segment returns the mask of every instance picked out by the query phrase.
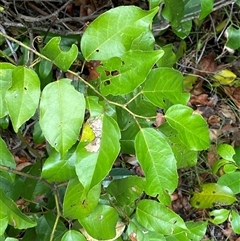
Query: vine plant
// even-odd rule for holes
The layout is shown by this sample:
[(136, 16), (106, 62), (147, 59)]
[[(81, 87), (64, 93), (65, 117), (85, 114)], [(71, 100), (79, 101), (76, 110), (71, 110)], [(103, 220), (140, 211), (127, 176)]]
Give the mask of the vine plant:
[[(190, 95), (183, 92), (183, 75), (171, 67), (164, 54), (164, 50), (155, 48), (155, 41), (150, 27), (153, 18), (158, 12), (158, 7), (145, 11), (139, 8), (131, 6), (115, 8), (103, 14), (89, 25), (81, 39), (80, 55), (75, 44), (64, 44), (59, 36), (51, 38), (39, 52), (6, 35), (1, 35), (22, 46), (23, 51), (32, 50), (38, 58), (28, 67), (15, 65), (8, 63), (0, 63), (0, 80), (1, 90), (0, 114), (2, 127), (10, 120), (14, 130), (26, 145), (22, 134), (30, 118), (34, 123), (33, 138), (36, 143), (46, 143), (46, 152), (44, 161), (34, 149), (28, 146), (30, 153), (37, 158), (31, 165), (20, 171), (16, 169), (15, 161), (4, 140), (0, 137), (0, 175), (1, 179), (0, 196), (0, 240), (16, 240), (8, 238), (19, 235), (25, 240), (140, 240), (201, 240), (207, 228), (207, 221), (186, 222), (176, 213), (170, 209), (171, 195), (178, 186), (178, 168), (195, 166), (199, 151), (207, 149), (210, 144), (207, 124), (200, 114), (196, 113), (187, 105)], [(123, 167), (120, 174), (118, 169), (112, 167), (120, 153), (135, 155), (144, 173), (144, 178), (131, 174)], [(99, 77), (88, 82), (72, 69), (73, 63), (82, 56), (86, 62), (95, 61), (100, 63), (97, 69)], [(234, 194), (226, 187), (216, 184), (209, 189), (219, 191), (224, 197), (217, 202), (230, 204), (236, 200)], [(53, 65), (75, 79), (62, 78), (52, 81)], [(152, 127), (156, 117), (156, 111), (159, 107), (164, 111), (165, 122), (158, 127)], [(191, 202), (196, 207), (203, 205), (204, 199), (196, 195)], [(15, 203), (20, 198), (25, 201), (21, 211)], [(212, 196), (211, 203), (216, 200)], [(108, 179), (109, 174), (114, 180)]]

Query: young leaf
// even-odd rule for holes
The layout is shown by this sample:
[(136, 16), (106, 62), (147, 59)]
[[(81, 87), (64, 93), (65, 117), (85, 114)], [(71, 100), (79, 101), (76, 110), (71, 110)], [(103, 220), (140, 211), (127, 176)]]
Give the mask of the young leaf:
[[(0, 165), (2, 165), (6, 166), (10, 168), (15, 168), (16, 166), (15, 160), (14, 159), (12, 155), (8, 149), (6, 144), (2, 139), (0, 136), (0, 149), (1, 153), (0, 156)], [(11, 182), (14, 182), (15, 178), (15, 174), (11, 173), (12, 172), (1, 171), (0, 174), (1, 177)]]
[(214, 210), (209, 213), (209, 214), (211, 217), (214, 216), (214, 218), (210, 218), (209, 221), (215, 224), (219, 224), (224, 223), (227, 219), (229, 215), (230, 211), (230, 210), (225, 209), (221, 209), (219, 210)]
[(235, 151), (233, 147), (231, 145), (225, 144), (220, 144), (217, 148), (217, 153), (224, 159), (228, 161), (230, 161), (234, 162), (233, 157), (235, 155)]
[(67, 181), (75, 177), (76, 177), (75, 166), (75, 154), (74, 150), (70, 149), (68, 153), (62, 158), (61, 159), (61, 155), (56, 151), (53, 151), (50, 156), (46, 159), (43, 165), (41, 176), (43, 178), (49, 182), (62, 182)]
[[(133, 40), (140, 36), (144, 32), (148, 30), (151, 22), (154, 16), (158, 12), (158, 7), (149, 11), (145, 11), (140, 8), (133, 6), (122, 6), (120, 7), (114, 8), (102, 14), (95, 20), (90, 24), (84, 33), (81, 42), (81, 49), (83, 55), (87, 61), (92, 60), (104, 60), (109, 59), (116, 56), (120, 56), (130, 49), (132, 45)], [(101, 28), (101, 31), (95, 31), (100, 28)]]
[(192, 240), (197, 241), (201, 241), (202, 239), (202, 238), (206, 232), (207, 227), (208, 223), (206, 222), (201, 222), (189, 221), (185, 223), (190, 232), (188, 235), (189, 239), (192, 241)]
[(116, 227), (115, 229), (118, 219), (118, 214), (115, 209), (109, 206), (99, 204), (91, 214), (84, 218), (79, 220), (80, 223), (86, 231), (91, 237), (96, 239), (99, 240), (108, 240), (114, 238), (116, 235)]
[(8, 225), (8, 215), (5, 213), (0, 212), (0, 225), (1, 223), (0, 230), (0, 236), (3, 235)]
[(217, 183), (220, 185), (223, 185), (228, 187), (232, 190), (234, 194), (236, 194), (240, 193), (240, 172), (235, 172), (226, 174), (223, 175), (219, 178)]
[[(50, 239), (51, 234), (55, 224), (56, 218), (56, 217), (54, 214), (50, 213), (46, 213), (40, 217), (37, 222), (38, 223), (35, 229), (36, 229), (36, 233), (39, 240), (44, 241), (49, 241)], [(54, 240), (57, 240), (57, 238), (61, 238), (63, 235), (67, 230), (65, 226), (61, 220), (58, 220), (58, 221), (54, 234)]]
[(192, 197), (190, 201), (191, 205), (196, 208), (202, 209), (206, 208), (210, 208), (219, 205), (223, 206), (224, 205), (230, 205), (236, 201), (236, 197), (232, 191), (229, 187), (220, 185), (215, 183), (209, 183), (201, 185), (201, 191), (199, 192), (195, 192)]
[(80, 181), (86, 189), (90, 190), (93, 187), (101, 182), (109, 172), (120, 150), (120, 143), (119, 145), (120, 133), (119, 128), (116, 122), (110, 117), (106, 115), (102, 115), (104, 116), (95, 117), (90, 120), (93, 130), (95, 134), (95, 139), (91, 142), (86, 145), (81, 142), (76, 151), (76, 163), (75, 161), (76, 172)]
[(85, 109), (85, 100), (83, 95), (74, 89), (74, 88), (70, 83), (71, 79), (61, 79), (50, 84), (45, 87), (42, 93), (42, 96), (40, 104), (40, 118), (39, 122), (42, 130), (45, 137), (52, 147), (54, 147), (63, 157), (67, 152), (73, 145), (77, 141), (82, 124), (84, 119)]
[(231, 212), (231, 217), (230, 222), (233, 230), (236, 234), (240, 234), (240, 224), (239, 226), (240, 222), (240, 217), (239, 213), (233, 210)]
[(153, 51), (149, 51), (145, 52), (141, 51), (134, 51), (130, 50), (122, 55), (121, 58), (117, 57), (112, 58), (106, 61), (102, 62), (101, 66), (97, 67), (100, 74), (100, 79), (101, 83), (100, 86), (100, 90), (104, 96), (110, 94), (115, 95), (119, 95), (126, 94), (132, 91), (144, 82), (151, 69), (154, 65), (161, 57), (163, 54), (163, 50)]
[(178, 131), (179, 137), (182, 142), (191, 150), (200, 150), (207, 149), (209, 146), (210, 142), (209, 133), (206, 121), (205, 121), (201, 115), (197, 113), (193, 113), (193, 110), (189, 107), (178, 104), (170, 107), (167, 111), (165, 115), (166, 119), (170, 126)]
[(185, 236), (188, 232), (188, 230), (182, 218), (164, 205), (155, 201), (149, 200), (142, 200), (138, 203), (136, 211), (136, 218), (139, 223), (150, 231), (154, 231), (160, 233), (164, 235), (168, 235), (181, 231), (185, 232)]
[[(42, 50), (41, 53), (53, 61), (53, 63), (61, 69), (61, 70), (66, 71), (68, 70), (77, 57), (78, 53), (78, 49), (76, 45), (74, 43), (71, 47), (67, 52), (61, 50), (60, 46), (61, 37), (53, 37), (45, 46)], [(46, 73), (43, 74), (46, 75)]]
[(131, 204), (142, 194), (144, 186), (144, 179), (136, 176), (130, 176), (122, 179), (113, 180), (109, 185), (106, 190), (108, 193), (115, 197), (117, 205), (122, 206), (129, 205)]
[(0, 118), (1, 118), (8, 114), (7, 108), (5, 100), (5, 95), (7, 90), (11, 87), (12, 81), (12, 72), (15, 67), (15, 66), (9, 63), (0, 63)]
[(61, 240), (62, 241), (86, 241), (85, 237), (79, 232), (75, 230), (68, 230), (64, 235)]
[(201, 10), (199, 18), (200, 20), (204, 18), (209, 14), (211, 13), (213, 8), (214, 2), (214, 0), (200, 0), (201, 4)]
[(12, 122), (13, 128), (16, 133), (23, 123), (24, 123), (33, 116), (38, 106), (40, 94), (40, 83), (39, 79), (37, 75), (33, 70), (23, 67), (16, 67), (12, 73), (12, 84), (11, 88), (7, 90), (6, 95), (6, 99), (8, 111)]
[(101, 186), (97, 185), (93, 188), (87, 193), (87, 192), (77, 178), (70, 180), (64, 197), (63, 208), (63, 213), (65, 217), (68, 217), (72, 219), (78, 219), (83, 218), (90, 214), (97, 205), (99, 200), (101, 190)]
[[(178, 178), (176, 162), (174, 155), (170, 146), (164, 135), (157, 131), (151, 128), (145, 128), (140, 130), (136, 137), (135, 142), (136, 155), (139, 162), (143, 170), (146, 177), (145, 191), (151, 196), (155, 196), (163, 193), (163, 190), (168, 190), (169, 194), (173, 192), (177, 186)], [(161, 195), (159, 198), (161, 199)]]
[(8, 217), (8, 223), (12, 226), (17, 229), (25, 229), (30, 228), (36, 226), (36, 222), (33, 221), (19, 210), (17, 206), (14, 201), (6, 196), (4, 192), (0, 189), (0, 208), (2, 215), (7, 215)]
[(189, 94), (185, 93), (183, 93), (183, 77), (180, 72), (177, 71), (167, 67), (165, 68), (160, 68), (154, 69), (148, 74), (147, 79), (143, 89), (143, 94), (154, 104), (162, 108), (166, 108), (166, 100), (168, 100), (173, 104), (181, 104), (185, 105), (189, 99)]
[(171, 24), (171, 26), (176, 27), (179, 25), (184, 15), (184, 3), (183, 1), (169, 0), (164, 0), (165, 5), (163, 11), (162, 10), (162, 14)]

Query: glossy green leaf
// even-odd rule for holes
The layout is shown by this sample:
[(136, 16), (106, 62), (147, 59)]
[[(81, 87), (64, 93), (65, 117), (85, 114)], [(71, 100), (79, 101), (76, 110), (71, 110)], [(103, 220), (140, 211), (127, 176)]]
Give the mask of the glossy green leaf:
[(8, 215), (5, 213), (0, 212), (0, 225), (1, 223), (0, 228), (0, 236), (3, 235), (8, 225)]
[[(0, 165), (2, 165), (6, 166), (10, 168), (15, 168), (16, 166), (15, 160), (14, 159), (12, 155), (8, 149), (6, 144), (0, 136)], [(0, 174), (1, 177), (13, 183), (15, 179), (15, 174), (11, 173), (12, 172), (1, 171)]]
[(146, 228), (142, 226), (137, 222), (136, 218), (132, 218), (129, 224), (126, 232), (127, 232), (129, 238), (133, 238), (131, 239), (134, 240), (134, 238), (140, 241), (166, 241), (166, 240), (163, 234), (160, 233), (147, 230)]
[[(55, 222), (57, 217), (54, 214), (50, 213), (46, 213), (40, 217), (37, 222), (36, 231), (37, 237), (42, 241), (49, 241), (50, 239), (51, 234), (54, 227)], [(54, 236), (54, 240), (58, 239), (56, 238), (61, 238), (63, 235), (67, 230), (67, 229), (64, 224), (61, 220), (58, 220), (58, 222), (55, 228)]]
[(169, 68), (173, 67), (173, 66), (176, 62), (176, 56), (174, 52), (173, 51), (173, 45), (171, 44), (167, 44), (169, 45), (166, 45), (161, 48), (164, 52), (164, 53), (163, 57), (159, 59), (157, 63), (158, 67), (171, 67)]
[(195, 192), (192, 197), (190, 201), (191, 205), (196, 208), (202, 209), (207, 208), (209, 208), (220, 205), (221, 206), (226, 205), (230, 205), (236, 201), (236, 197), (232, 191), (229, 187), (220, 185), (215, 183), (207, 183), (209, 184), (205, 184), (201, 185), (201, 189), (200, 192)]
[(214, 0), (200, 0), (201, 4), (201, 10), (199, 18), (200, 20), (204, 18), (212, 12), (214, 3)]
[(74, 88), (70, 83), (71, 79), (61, 79), (50, 84), (45, 87), (42, 94), (40, 105), (40, 120), (39, 122), (43, 133), (45, 137), (52, 147), (54, 147), (63, 157), (67, 152), (74, 144), (77, 141), (82, 124), (84, 119), (85, 109), (85, 100), (83, 95), (74, 89)]
[[(78, 49), (76, 45), (74, 43), (68, 51), (65, 51), (67, 52), (61, 50), (60, 45), (61, 37), (53, 37), (45, 46), (42, 50), (41, 53), (53, 61), (53, 63), (61, 69), (61, 70), (66, 71), (69, 69), (72, 64), (76, 59), (78, 55)], [(44, 75), (46, 74), (45, 72)]]
[(98, 240), (106, 240), (114, 238), (116, 236), (116, 232), (115, 228), (118, 220), (118, 214), (115, 209), (109, 206), (99, 204), (94, 210), (91, 214), (84, 218), (79, 220), (80, 223), (89, 235), (94, 238)]
[(240, 166), (240, 146), (239, 146), (234, 149), (235, 151), (235, 155), (233, 157), (234, 160), (237, 165)]
[(6, 99), (8, 111), (12, 122), (13, 128), (16, 133), (23, 123), (24, 123), (33, 116), (37, 108), (39, 103), (40, 91), (40, 83), (39, 79), (37, 75), (33, 70), (23, 67), (16, 67), (12, 73), (12, 87), (7, 90), (6, 95)]
[(185, 144), (180, 140), (178, 132), (165, 122), (164, 124), (159, 127), (159, 129), (166, 137), (171, 147), (177, 162), (177, 168), (191, 167), (195, 165), (196, 165), (198, 158), (198, 153), (197, 151), (189, 150)]
[(231, 49), (235, 50), (240, 48), (240, 40), (239, 42), (240, 34), (240, 28), (237, 29), (231, 26), (226, 30), (227, 41), (226, 46), (227, 47)]
[(36, 223), (20, 211), (14, 201), (6, 196), (4, 192), (0, 189), (0, 208), (2, 215), (7, 215), (8, 217), (8, 223), (15, 228), (20, 229), (25, 229), (30, 228), (36, 226)]
[(138, 203), (136, 211), (136, 218), (139, 223), (144, 227), (151, 231), (159, 232), (160, 233), (165, 235), (169, 235), (173, 233), (179, 232), (180, 230), (188, 234), (188, 230), (182, 218), (164, 205), (155, 201), (149, 200), (142, 200)]
[(7, 237), (5, 240), (6, 241), (18, 241), (18, 239), (14, 238)]
[(190, 20), (191, 21), (186, 21), (182, 23), (179, 23), (181, 24), (177, 27), (173, 28), (173, 32), (179, 37), (182, 39), (184, 39), (190, 34), (192, 27), (192, 21)]
[[(81, 40), (81, 49), (83, 55), (87, 61), (92, 60), (104, 60), (109, 59), (116, 56), (120, 56), (126, 52), (130, 50), (133, 40), (137, 38), (144, 32), (148, 30), (151, 22), (154, 16), (157, 12), (158, 8), (153, 9), (149, 11), (145, 11), (138, 7), (132, 6), (122, 6), (120, 7), (114, 8), (102, 14), (89, 25), (84, 34)], [(101, 28), (101, 31), (95, 31), (100, 28)]]
[(219, 178), (217, 183), (220, 185), (228, 186), (233, 192), (235, 194), (236, 194), (240, 193), (240, 172), (235, 172), (226, 174), (223, 175)]
[(70, 150), (65, 156), (61, 158), (61, 156), (58, 152), (54, 151), (51, 154), (45, 161), (43, 165), (41, 176), (43, 178), (49, 182), (62, 182), (67, 181), (75, 177), (76, 177), (75, 166), (75, 154), (74, 150)]
[(15, 67), (15, 66), (9, 63), (0, 63), (0, 118), (1, 118), (8, 114), (8, 112), (5, 100), (5, 95), (7, 90), (11, 87), (12, 81), (12, 72)]
[(95, 139), (90, 143), (86, 145), (79, 145), (76, 151), (76, 163), (75, 161), (76, 172), (80, 181), (86, 189), (90, 189), (101, 182), (110, 171), (115, 160), (120, 150), (120, 143), (119, 145), (120, 133), (119, 128), (116, 122), (110, 117), (106, 115), (101, 116), (92, 118), (90, 121), (93, 128), (95, 135)]
[(232, 210), (231, 213), (231, 218), (230, 220), (231, 226), (233, 230), (236, 234), (240, 234), (240, 217), (239, 213), (234, 210)]
[(171, 26), (176, 27), (179, 25), (184, 15), (184, 3), (183, 1), (169, 0), (164, 0), (165, 5), (163, 10), (162, 13), (162, 14), (166, 20), (167, 19), (171, 24)]
[(85, 217), (90, 214), (97, 205), (99, 200), (101, 189), (100, 185), (97, 185), (93, 188), (87, 193), (83, 186), (79, 181), (77, 178), (70, 180), (64, 197), (63, 208), (63, 213), (65, 217), (68, 217), (72, 219), (76, 219)]
[(189, 107), (178, 104), (170, 107), (167, 111), (165, 115), (167, 121), (172, 128), (176, 129), (179, 135), (180, 140), (191, 150), (201, 150), (206, 149), (209, 147), (210, 143), (209, 133), (207, 124), (203, 117), (200, 114), (193, 112), (193, 110)]
[(162, 108), (166, 108), (166, 100), (168, 100), (173, 104), (182, 104), (184, 105), (188, 102), (189, 98), (189, 94), (185, 93), (183, 93), (183, 77), (179, 71), (174, 70), (171, 68), (163, 68), (165, 67), (161, 68), (153, 69), (149, 74), (145, 83), (143, 90), (143, 94), (154, 104)]
[[(135, 143), (136, 155), (139, 162), (142, 168), (146, 178), (145, 190), (149, 195), (154, 196), (159, 195), (157, 194), (163, 194), (163, 190), (172, 193), (176, 189), (178, 180), (176, 160), (169, 144), (164, 135), (157, 131), (151, 128), (145, 128), (140, 130), (136, 137)], [(161, 195), (159, 197), (161, 200)]]
[(224, 173), (231, 173), (235, 172), (238, 168), (235, 164), (231, 163), (224, 165), (223, 169)]
[(87, 96), (86, 99), (86, 109), (88, 109), (90, 113), (91, 117), (98, 116), (102, 114), (103, 112), (103, 105), (102, 107), (99, 103), (99, 98), (96, 96)]
[(195, 241), (201, 241), (203, 236), (205, 235), (208, 223), (207, 222), (199, 221), (201, 222), (189, 221), (184, 223), (186, 224), (186, 225), (190, 232), (188, 235), (188, 236), (190, 239), (190, 241), (194, 240)]
[(227, 144), (220, 144), (217, 148), (217, 153), (224, 159), (228, 161), (233, 161), (234, 163), (233, 156), (235, 155), (235, 151), (233, 147), (231, 145)]
[(75, 230), (68, 230), (64, 235), (61, 240), (62, 241), (86, 241), (86, 238), (79, 232)]
[(43, 143), (45, 142), (45, 138), (43, 134), (40, 126), (39, 121), (38, 121), (34, 124), (33, 135), (33, 139), (34, 143), (41, 144), (39, 143)]
[(106, 191), (114, 197), (116, 201), (117, 205), (121, 206), (128, 205), (132, 203), (138, 198), (139, 198), (143, 191), (144, 185), (144, 179), (140, 177), (134, 176), (130, 176), (122, 179), (114, 180), (113, 180), (107, 188)]
[(218, 210), (214, 210), (209, 213), (210, 216), (215, 218), (210, 218), (209, 221), (215, 224), (219, 224), (224, 223), (227, 219), (229, 215), (230, 211), (231, 210), (224, 209), (220, 209)]
[(53, 66), (52, 62), (48, 61), (49, 60), (42, 59), (39, 64), (39, 77), (43, 79), (47, 77), (50, 73), (52, 70)]
[[(151, 69), (154, 65), (161, 57), (163, 54), (163, 50), (153, 51), (149, 51), (145, 52), (141, 51), (134, 51), (130, 50), (122, 55), (121, 57), (114, 57), (108, 60), (102, 62), (101, 66), (97, 67), (100, 74), (100, 79), (101, 83), (100, 86), (100, 90), (104, 96), (110, 94), (115, 95), (119, 95), (126, 94), (132, 91), (144, 82)], [(139, 63), (145, 63), (142, 65)]]

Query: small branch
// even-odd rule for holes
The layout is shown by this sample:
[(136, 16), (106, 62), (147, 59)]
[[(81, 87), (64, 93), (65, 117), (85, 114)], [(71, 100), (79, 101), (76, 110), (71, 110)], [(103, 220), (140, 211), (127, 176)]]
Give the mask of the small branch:
[(0, 170), (1, 170), (12, 173), (16, 174), (20, 176), (26, 177), (32, 179), (37, 180), (42, 182), (48, 187), (52, 190), (53, 188), (53, 186), (48, 182), (40, 177), (34, 176), (30, 174), (22, 172), (10, 167), (2, 165), (0, 165)]

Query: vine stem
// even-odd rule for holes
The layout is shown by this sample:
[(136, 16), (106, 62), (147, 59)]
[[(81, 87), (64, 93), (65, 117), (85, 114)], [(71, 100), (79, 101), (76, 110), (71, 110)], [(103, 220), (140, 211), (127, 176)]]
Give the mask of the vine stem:
[(0, 165), (0, 170), (6, 171), (12, 173), (17, 174), (17, 175), (25, 177), (36, 180), (43, 182), (45, 185), (51, 189), (54, 187), (48, 182), (40, 177), (34, 176), (28, 173), (26, 173), (22, 172), (10, 167), (4, 165)]
[[(134, 117), (136, 118), (145, 119), (154, 119), (157, 117), (155, 116), (147, 117), (139, 115), (138, 115), (134, 113), (125, 106), (127, 105), (137, 97), (141, 92), (138, 94), (125, 104), (123, 105), (113, 101), (108, 100), (105, 96), (104, 96), (89, 83), (76, 73), (70, 70), (66, 71), (68, 72), (75, 76), (85, 84), (89, 87), (97, 94), (103, 98), (104, 100), (110, 104), (112, 104), (121, 108), (125, 110)], [(13, 42), (14, 42), (30, 51), (31, 51), (41, 58), (51, 62), (52, 64), (53, 62), (53, 61), (47, 57), (41, 54), (37, 51), (34, 49), (11, 37), (6, 34), (5, 34), (0, 31), (0, 36), (4, 37)]]

